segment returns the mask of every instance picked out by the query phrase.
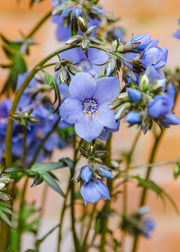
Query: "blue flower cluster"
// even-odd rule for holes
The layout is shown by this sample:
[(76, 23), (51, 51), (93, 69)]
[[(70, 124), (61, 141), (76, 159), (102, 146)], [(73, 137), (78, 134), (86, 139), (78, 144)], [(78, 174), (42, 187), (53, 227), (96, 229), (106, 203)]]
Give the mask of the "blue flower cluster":
[(165, 65), (167, 61), (168, 50), (167, 49), (163, 47), (159, 47), (158, 44), (159, 40), (158, 39), (153, 41), (151, 38), (151, 35), (147, 34), (141, 34), (143, 35), (138, 35), (132, 38), (130, 41), (131, 44), (139, 44), (135, 49), (137, 52), (126, 53), (124, 56), (128, 60), (133, 62), (133, 64), (129, 65), (133, 70), (136, 74), (137, 82), (139, 81), (139, 77), (137, 69), (138, 63), (139, 60), (143, 65), (146, 70), (149, 65), (150, 75), (150, 80), (151, 84), (154, 80), (158, 79), (163, 79), (164, 77), (164, 73), (162, 69)]
[(115, 101), (110, 106), (115, 109), (116, 116), (115, 117), (116, 119), (120, 119), (125, 116), (125, 121), (132, 125), (136, 124), (140, 125), (144, 133), (151, 128), (153, 121), (157, 123), (160, 127), (168, 127), (171, 125), (180, 124), (180, 119), (171, 112), (174, 106), (174, 102), (176, 93), (176, 90), (172, 83), (168, 83), (166, 86), (166, 79), (160, 80), (156, 80), (150, 85), (149, 76), (145, 74), (139, 78), (140, 80), (139, 85), (132, 84), (131, 87), (127, 88), (127, 91), (119, 94)]
[[(27, 133), (26, 142), (26, 153), (24, 165), (26, 168), (32, 160), (42, 140), (52, 129), (59, 116), (51, 111), (47, 105), (43, 104), (43, 98), (40, 94), (32, 95), (37, 87), (37, 82), (35, 78), (33, 78), (26, 89), (23, 95), (22, 95), (18, 104), (18, 109), (21, 108), (24, 112), (30, 110), (28, 109), (33, 108), (33, 111), (31, 115), (39, 119), (39, 123), (35, 124), (29, 123), (30, 129), (26, 129), (26, 135)], [(5, 152), (5, 142), (6, 130), (8, 119), (9, 114), (12, 104), (10, 100), (6, 98), (0, 105), (0, 140), (1, 144), (0, 149), (0, 160), (2, 157), (2, 153)], [(15, 122), (13, 127), (12, 148), (12, 152), (14, 159), (18, 159), (22, 156), (23, 141), (24, 133), (23, 126)], [(64, 142), (61, 141), (57, 133), (52, 133), (45, 143), (43, 149), (38, 156), (37, 161), (39, 162), (50, 155), (54, 148), (58, 147), (64, 147)], [(29, 73), (25, 73), (18, 76), (17, 84), (17, 88), (19, 88), (26, 77)]]
[[(103, 199), (105, 200), (110, 199), (109, 195), (109, 191), (106, 185), (99, 179), (95, 177), (92, 170), (89, 166), (86, 166), (81, 169), (80, 177), (82, 184), (81, 190), (81, 194), (84, 200), (85, 206), (88, 202), (93, 203), (97, 202), (99, 199)], [(109, 178), (113, 178), (113, 176), (109, 170), (108, 168), (100, 167), (95, 170), (95, 171), (98, 175)]]

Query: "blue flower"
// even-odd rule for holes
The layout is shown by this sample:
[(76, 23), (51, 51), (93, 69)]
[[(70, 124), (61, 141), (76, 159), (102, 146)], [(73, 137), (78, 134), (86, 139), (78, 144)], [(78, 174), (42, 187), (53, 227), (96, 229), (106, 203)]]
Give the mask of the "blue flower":
[(90, 167), (86, 166), (87, 167), (83, 167), (81, 170), (81, 174), (80, 175), (82, 180), (87, 183), (90, 182), (90, 181), (92, 177), (92, 169), (91, 171)]
[(160, 95), (155, 96), (154, 100), (149, 103), (148, 108), (148, 112), (150, 116), (154, 118), (158, 118), (164, 116), (169, 113), (172, 109), (174, 105), (174, 104), (173, 100), (171, 96), (165, 93)]
[(151, 83), (158, 78), (162, 79), (164, 78), (164, 74), (162, 70), (162, 68), (166, 65), (167, 61), (168, 51), (166, 48), (162, 47), (158, 47), (157, 45), (159, 41), (160, 40), (154, 40), (156, 41), (152, 41), (145, 49), (145, 51), (141, 59), (141, 60), (145, 67), (146, 69), (149, 65), (150, 67), (150, 77)]
[(155, 223), (152, 219), (145, 217), (143, 217), (142, 220), (142, 233), (146, 238), (150, 238), (151, 232), (155, 227)]
[(82, 185), (81, 190), (81, 194), (84, 200), (85, 206), (88, 202), (90, 203), (94, 203), (101, 199), (108, 200), (106, 199), (110, 199), (109, 195), (109, 191), (107, 187), (101, 180), (97, 179), (96, 181), (91, 181)]
[(139, 44), (135, 49), (135, 50), (140, 51), (146, 50), (145, 49), (150, 43), (152, 41), (151, 36), (150, 34), (140, 34), (142, 35), (137, 35), (133, 37), (132, 38), (130, 41), (131, 43), (135, 43), (140, 42), (140, 46)]
[(60, 108), (60, 112), (62, 119), (71, 124), (75, 124), (75, 130), (78, 135), (82, 138), (89, 142), (98, 137), (102, 132), (104, 127), (113, 129), (117, 128), (117, 124), (112, 110), (110, 109), (109, 105), (116, 97), (120, 90), (119, 82), (118, 78), (114, 77), (106, 77), (96, 80), (92, 76), (87, 73), (77, 73), (73, 78), (69, 86), (70, 97), (66, 98), (62, 104)]
[(131, 101), (135, 103), (140, 101), (141, 99), (142, 94), (139, 90), (131, 88), (128, 88), (127, 90), (130, 101)]
[(111, 129), (111, 128), (104, 127), (102, 132), (101, 133), (101, 134), (98, 138), (103, 141), (106, 141), (108, 138), (110, 133), (113, 133), (118, 131), (119, 129), (120, 121), (118, 121), (118, 122), (115, 129)]
[(96, 77), (97, 77), (100, 71), (104, 66), (98, 66), (104, 63), (108, 60), (108, 56), (107, 53), (101, 50), (99, 50), (95, 48), (88, 48), (88, 58), (86, 55), (84, 51), (83, 51), (79, 48), (74, 48), (63, 52), (60, 54), (61, 58), (63, 58), (67, 59), (71, 61), (78, 66), (80, 66), (84, 72), (90, 73), (92, 75)]
[(125, 118), (125, 121), (128, 122), (128, 123), (133, 125), (134, 124), (139, 124), (141, 121), (141, 114), (140, 113), (135, 111), (132, 111), (128, 113)]
[[(176, 31), (172, 36), (176, 38), (176, 39), (180, 39), (180, 29), (176, 30)], [(178, 25), (180, 25), (180, 17), (178, 20)]]

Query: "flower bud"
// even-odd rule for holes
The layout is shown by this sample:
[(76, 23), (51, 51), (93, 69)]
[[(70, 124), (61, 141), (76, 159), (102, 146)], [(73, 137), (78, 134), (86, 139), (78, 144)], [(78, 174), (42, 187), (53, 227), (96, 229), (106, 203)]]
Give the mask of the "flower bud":
[(144, 92), (146, 92), (148, 88), (150, 83), (150, 79), (149, 79), (148, 75), (144, 74), (145, 75), (140, 76), (139, 87), (140, 85), (140, 90)]
[(86, 23), (85, 19), (83, 19), (80, 15), (78, 18), (78, 22), (77, 20), (78, 24), (79, 29), (80, 27), (81, 32), (83, 32), (83, 33), (87, 31), (88, 27), (87, 22)]
[(118, 120), (124, 117), (128, 112), (131, 106), (131, 103), (129, 102), (127, 102), (123, 104), (119, 107), (117, 109), (115, 113), (115, 119)]

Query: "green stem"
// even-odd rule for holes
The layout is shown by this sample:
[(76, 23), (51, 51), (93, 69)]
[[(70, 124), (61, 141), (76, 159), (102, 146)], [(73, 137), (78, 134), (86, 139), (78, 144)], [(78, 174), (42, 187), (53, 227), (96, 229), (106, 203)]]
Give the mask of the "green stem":
[(49, 11), (48, 13), (44, 15), (42, 19), (40, 19), (40, 20), (35, 26), (34, 28), (33, 26), (33, 28), (28, 34), (26, 37), (29, 38), (33, 36), (34, 34), (39, 28), (51, 15), (52, 11)]
[(164, 161), (162, 162), (153, 163), (144, 165), (136, 166), (131, 167), (130, 170), (137, 169), (141, 169), (145, 168), (152, 167), (162, 166), (170, 164), (175, 164), (178, 160), (179, 158), (175, 160)]
[(28, 177), (26, 177), (23, 188), (23, 191), (22, 191), (20, 200), (19, 205), (18, 223), (17, 231), (18, 237), (18, 242), (16, 243), (18, 247), (17, 250), (17, 251), (21, 251), (21, 240), (23, 232), (24, 224), (23, 214), (25, 202), (25, 194), (27, 189), (28, 181)]
[(71, 203), (70, 207), (71, 213), (71, 227), (73, 238), (74, 245), (75, 249), (76, 252), (79, 252), (80, 250), (80, 245), (78, 240), (76, 231), (75, 227), (75, 223), (74, 206), (74, 181), (72, 181), (72, 179), (74, 176), (75, 172), (75, 168), (77, 161), (77, 156), (78, 150), (76, 148), (76, 134), (74, 137), (74, 142), (73, 146), (74, 150), (74, 154), (73, 163), (74, 163), (73, 168), (71, 171), (71, 181), (70, 185), (71, 197)]
[[(158, 149), (160, 142), (164, 134), (165, 130), (164, 128), (159, 135), (159, 136), (156, 137), (155, 142), (151, 151), (151, 153), (150, 158), (148, 163), (153, 163), (154, 159), (155, 159), (156, 153)], [(147, 193), (147, 188), (143, 188), (143, 189), (140, 202), (139, 207), (141, 207), (145, 204)], [(133, 244), (132, 252), (136, 252), (138, 244), (139, 238), (139, 236), (135, 236)], [(151, 173), (153, 167), (152, 166), (148, 166), (148, 167), (145, 179), (148, 180), (149, 180)]]
[[(108, 227), (108, 217), (106, 216), (104, 216), (102, 224), (102, 232), (100, 246), (100, 252), (105, 252), (106, 239), (106, 235)], [(107, 167), (110, 167), (111, 161), (111, 145), (112, 137), (112, 133), (111, 133), (106, 143), (106, 151), (110, 154), (108, 155), (107, 155), (105, 164), (106, 164)], [(104, 207), (104, 211), (108, 213), (110, 210), (110, 200), (107, 200)], [(112, 181), (113, 180), (109, 179), (107, 181), (107, 187), (109, 188), (110, 194), (112, 190)]]
[(96, 202), (93, 206), (93, 208), (89, 219), (89, 223), (87, 229), (87, 231), (85, 235), (82, 247), (82, 252), (86, 252), (88, 250), (89, 246), (87, 245), (87, 241), (89, 233), (91, 229), (91, 227), (94, 216), (97, 204)]
[[(130, 152), (128, 154), (127, 158), (126, 167), (125, 171), (128, 176), (130, 166), (134, 152), (139, 139), (141, 134), (141, 130), (140, 129), (138, 133), (137, 133), (132, 145)], [(126, 214), (127, 212), (127, 205), (128, 191), (128, 187), (127, 182), (124, 183), (123, 194), (123, 214)], [(122, 250), (121, 248), (122, 252), (123, 252), (125, 248), (125, 232), (122, 232), (122, 242), (121, 240), (122, 246)]]
[(70, 188), (71, 180), (71, 175), (70, 177), (67, 188), (66, 193), (65, 192), (66, 198), (64, 200), (63, 206), (61, 212), (60, 219), (59, 224), (60, 222), (60, 225), (58, 233), (58, 237), (57, 248), (57, 252), (60, 252), (60, 246), (62, 237), (62, 233), (63, 221), (65, 212), (67, 205), (66, 205), (69, 192)]
[(25, 160), (26, 148), (26, 137), (27, 139), (26, 127), (23, 127), (24, 137), (23, 148), (21, 157), (20, 162), (20, 166), (23, 166), (24, 158)]

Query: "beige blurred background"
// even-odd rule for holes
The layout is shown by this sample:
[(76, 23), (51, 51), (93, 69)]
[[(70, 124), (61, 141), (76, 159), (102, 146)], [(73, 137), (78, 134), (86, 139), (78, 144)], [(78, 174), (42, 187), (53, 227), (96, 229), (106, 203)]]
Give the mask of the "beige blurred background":
[[(150, 33), (153, 39), (160, 39), (159, 45), (169, 49), (168, 65), (173, 69), (175, 66), (180, 65), (180, 40), (173, 39), (171, 35), (179, 28), (177, 22), (180, 15), (180, 0), (103, 0), (101, 2), (107, 11), (112, 11), (116, 17), (121, 18), (120, 24), (126, 28), (128, 32), (127, 37), (138, 34)], [(149, 215), (155, 219), (156, 223), (156, 228), (150, 240), (143, 238), (141, 240), (138, 252), (180, 252), (180, 216), (175, 213), (172, 207), (168, 202), (165, 208), (160, 199), (153, 193), (149, 193), (147, 203), (150, 207), (151, 211)], [(0, 33), (2, 33), (7, 37), (13, 39), (19, 38), (19, 31), (27, 34), (36, 23), (51, 7), (49, 0), (44, 0), (43, 3), (36, 4), (29, 10), (29, 0), (0, 0)], [(49, 19), (34, 37), (39, 45), (31, 47), (31, 54), (27, 59), (29, 70), (42, 58), (63, 44), (56, 41), (54, 36), (55, 26)], [(180, 126), (173, 126), (165, 133), (161, 146), (158, 151), (156, 161), (173, 160), (180, 156)], [(168, 166), (157, 168), (152, 172), (152, 178), (170, 194), (180, 208), (180, 179), (174, 181), (173, 176), (173, 167)], [(48, 199), (46, 203), (46, 207), (45, 220), (42, 224), (41, 232), (40, 236), (58, 223), (59, 213), (59, 208), (63, 200), (54, 192), (48, 189)], [(122, 123), (121, 124), (119, 133), (116, 133), (113, 142), (113, 155), (117, 158), (123, 149), (129, 149), (136, 133), (136, 127), (128, 129), (126, 124)], [(144, 137), (142, 135), (134, 156), (134, 160), (136, 164), (145, 164), (148, 158), (150, 149), (153, 143), (151, 133), (147, 133)], [(128, 206), (130, 211), (136, 208), (139, 201), (139, 195), (140, 189), (135, 189), (135, 185), (131, 183), (129, 186), (129, 197)], [(58, 233), (54, 232), (41, 247), (41, 251), (49, 251), (54, 252), (56, 247), (55, 240)], [(29, 201), (38, 200), (41, 194), (43, 185), (29, 189), (28, 195)], [(71, 247), (71, 236), (65, 233), (63, 241), (63, 251), (68, 252), (73, 251)], [(55, 161), (64, 156), (71, 155), (71, 148), (53, 154), (53, 160)], [(62, 172), (57, 172), (62, 188), (66, 188), (66, 184), (69, 174)], [(23, 252), (28, 248), (32, 241), (32, 236), (25, 236), (23, 248)], [(7, 72), (0, 68), (0, 88), (7, 77)], [(0, 63), (8, 63), (1, 49), (0, 50)], [(121, 210), (122, 196), (120, 196), (115, 204)], [(179, 101), (175, 110), (176, 115), (180, 116), (180, 103)], [(131, 240), (128, 240), (127, 249), (125, 252), (130, 252), (130, 247)], [(136, 171), (135, 174), (139, 173), (143, 174), (143, 171)]]

